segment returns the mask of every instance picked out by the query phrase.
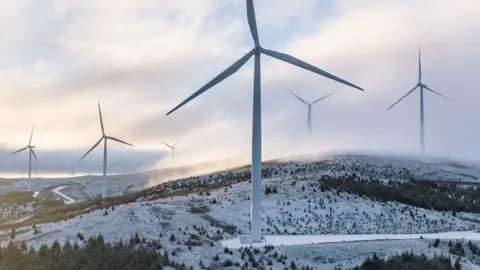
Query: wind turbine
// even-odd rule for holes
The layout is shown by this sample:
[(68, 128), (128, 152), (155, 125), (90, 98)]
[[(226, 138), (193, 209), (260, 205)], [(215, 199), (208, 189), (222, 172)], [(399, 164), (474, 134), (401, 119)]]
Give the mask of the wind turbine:
[(98, 103), (99, 116), (101, 125), (102, 135), (101, 137), (93, 146), (80, 160), (81, 160), (85, 157), (93, 150), (102, 142), (103, 139), (104, 143), (104, 147), (103, 166), (103, 173), (104, 181), (102, 191), (102, 197), (106, 197), (106, 191), (105, 186), (106, 188), (107, 174), (107, 140), (111, 140), (124, 144), (131, 146), (134, 146), (131, 144), (111, 136), (107, 136), (105, 133), (101, 111), (100, 104)]
[(292, 56), (279, 52), (263, 48), (260, 44), (258, 35), (254, 9), (253, 0), (246, 0), (247, 16), (249, 26), (252, 37), (254, 41), (254, 48), (247, 53), (238, 60), (177, 106), (167, 113), (167, 116), (187, 103), (230, 76), (236, 72), (254, 55), (254, 72), (253, 95), (252, 144), (252, 161), (251, 176), (252, 180), (251, 203), (251, 242), (262, 242), (261, 227), (261, 127), (261, 77), (260, 56), (263, 54), (277, 59), (320, 75), (363, 91), (363, 89), (357, 86), (309, 64)]
[(174, 156), (174, 152), (176, 148), (177, 143), (180, 141), (181, 137), (171, 146), (170, 145), (163, 141), (160, 141), (164, 144), (169, 148), (171, 149), (171, 155), (172, 159)]
[(414, 88), (413, 88), (387, 109), (387, 111), (392, 108), (402, 100), (413, 92), (418, 88), (420, 89), (420, 136), (421, 150), (421, 154), (424, 155), (425, 153), (425, 141), (424, 136), (425, 138), (424, 125), (424, 89), (436, 94), (448, 100), (452, 101), (451, 99), (429, 88), (426, 84), (422, 83), (422, 74), (421, 57), (420, 46), (418, 49), (418, 81)]
[(308, 106), (307, 125), (307, 130), (309, 134), (310, 137), (311, 135), (311, 110), (313, 105), (321, 101), (322, 100), (327, 98), (334, 94), (335, 93), (330, 94), (316, 100), (311, 103), (309, 103), (304, 100), (292, 92), (291, 93), (291, 94), (303, 103), (307, 105)]
[(23, 151), (27, 149), (29, 149), (29, 163), (28, 178), (31, 178), (31, 172), (32, 154), (38, 164), (39, 162), (35, 153), (33, 149), (35, 148), (35, 146), (31, 144), (35, 126), (35, 123), (34, 123), (31, 134), (29, 142), (27, 146), (23, 148), (12, 153), (10, 154), (12, 155)]

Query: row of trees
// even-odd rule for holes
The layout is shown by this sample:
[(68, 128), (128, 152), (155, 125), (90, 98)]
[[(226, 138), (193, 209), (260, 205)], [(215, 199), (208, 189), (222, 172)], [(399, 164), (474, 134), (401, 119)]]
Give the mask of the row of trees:
[(322, 191), (329, 190), (335, 190), (367, 197), (374, 200), (383, 202), (394, 201), (426, 209), (431, 209), (439, 211), (451, 211), (455, 214), (458, 211), (476, 213), (480, 213), (480, 205), (479, 201), (480, 195), (480, 189), (475, 187), (462, 187), (453, 183), (438, 183), (431, 181), (418, 181), (414, 180), (401, 182), (399, 181), (383, 181), (371, 179), (365, 179), (352, 174), (338, 177), (332, 177), (327, 175), (323, 175), (319, 182)]
[(429, 258), (423, 254), (417, 255), (411, 252), (406, 252), (399, 255), (388, 258), (387, 259), (378, 257), (375, 253), (372, 258), (368, 258), (359, 266), (354, 268), (354, 270), (423, 270), (461, 270), (461, 263), (457, 260), (452, 267), (451, 257), (444, 256)]
[(109, 269), (142, 270), (161, 269), (167, 265), (179, 269), (189, 269), (183, 264), (175, 263), (169, 259), (166, 252), (162, 255), (156, 250), (161, 248), (161, 244), (155, 241), (142, 241), (137, 237), (133, 237), (128, 243), (120, 242), (113, 245), (105, 242), (102, 236), (98, 236), (89, 238), (84, 246), (81, 247), (75, 243), (73, 245), (67, 242), (62, 246), (56, 241), (50, 246), (43, 245), (37, 250), (27, 247), (24, 243), (20, 245), (16, 245), (11, 242), (5, 247), (0, 249), (0, 270), (22, 270), (26, 269), (33, 270), (69, 270), (84, 269), (93, 270), (100, 269), (105, 270)]

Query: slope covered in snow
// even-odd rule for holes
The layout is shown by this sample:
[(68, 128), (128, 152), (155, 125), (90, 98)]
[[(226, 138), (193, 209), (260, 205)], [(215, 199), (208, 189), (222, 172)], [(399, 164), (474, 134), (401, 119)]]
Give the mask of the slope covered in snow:
[[(285, 161), (272, 162), (263, 168), (262, 232), (267, 235), (325, 235), (329, 239), (344, 241), (343, 235), (366, 234), (418, 234), (460, 231), (474, 231), (480, 228), (480, 215), (474, 212), (442, 211), (417, 207), (396, 201), (379, 201), (367, 196), (330, 189), (322, 190), (322, 175), (337, 177), (347, 174), (355, 174), (366, 179), (385, 181), (398, 181), (425, 180), (439, 182), (457, 182), (462, 185), (474, 184), (476, 175), (475, 167), (448, 162), (431, 161), (427, 162), (398, 158), (381, 158), (370, 156), (337, 156), (319, 160)], [(83, 243), (83, 239), (100, 234), (108, 241), (114, 242), (127, 239), (137, 234), (146, 239), (159, 240), (163, 246), (161, 252), (174, 253), (178, 261), (183, 261), (197, 268), (201, 263), (216, 265), (228, 259), (243, 264), (245, 251), (239, 250), (225, 252), (224, 241), (249, 233), (250, 189), (248, 168), (233, 171), (188, 178), (148, 189), (139, 193), (135, 201), (127, 204), (114, 204), (67, 219), (52, 223), (36, 224), (41, 232), (36, 232), (30, 227), (18, 227), (14, 240), (39, 248), (43, 244), (50, 244), (55, 240)], [(440, 248), (432, 246), (433, 239), (414, 239), (393, 241), (306, 245), (301, 248), (275, 247), (275, 250), (297, 261), (297, 265), (320, 265), (324, 269), (332, 269), (336, 266), (349, 267), (356, 265), (373, 252), (387, 255), (409, 250), (431, 254), (443, 252), (448, 254), (448, 247)], [(124, 187), (141, 178), (142, 174), (118, 176), (118, 179), (130, 179), (118, 186), (111, 185), (111, 189), (119, 193)], [(254, 257), (267, 264), (269, 254), (260, 252)], [(283, 265), (283, 260), (271, 262), (274, 269)], [(93, 188), (88, 183), (81, 183), (86, 189)], [(61, 189), (66, 196), (70, 196), (67, 189)], [(11, 230), (5, 230), (0, 234), (8, 235)], [(165, 198), (166, 193), (177, 194)], [(472, 240), (477, 235), (471, 232)]]

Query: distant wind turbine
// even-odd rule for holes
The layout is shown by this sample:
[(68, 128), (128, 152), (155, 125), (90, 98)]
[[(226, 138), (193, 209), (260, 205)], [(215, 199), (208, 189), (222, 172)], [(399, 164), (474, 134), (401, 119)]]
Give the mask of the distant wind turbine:
[(29, 142), (27, 146), (23, 148), (12, 153), (10, 154), (12, 155), (23, 151), (27, 149), (29, 149), (29, 165), (28, 174), (28, 178), (31, 178), (32, 154), (38, 164), (39, 162), (36, 155), (34, 151), (35, 146), (31, 144), (35, 126), (35, 123), (34, 123), (31, 134)]
[(313, 105), (321, 101), (322, 100), (327, 98), (333, 95), (335, 93), (330, 94), (316, 100), (311, 103), (309, 103), (304, 100), (292, 92), (291, 93), (291, 94), (303, 103), (307, 105), (308, 107), (307, 123), (306, 127), (310, 137), (311, 135), (311, 110)]
[(264, 54), (271, 57), (326, 77), (363, 91), (363, 89), (357, 86), (309, 64), (292, 56), (279, 52), (263, 48), (260, 44), (258, 35), (254, 9), (253, 0), (246, 0), (247, 16), (249, 26), (252, 37), (254, 41), (254, 48), (251, 50), (193, 94), (166, 114), (168, 115), (175, 111), (206, 91), (227, 78), (236, 72), (254, 55), (253, 113), (252, 138), (252, 167), (251, 172), (252, 176), (251, 207), (251, 242), (262, 242), (261, 227), (261, 127), (261, 78), (260, 55)]
[(452, 101), (451, 99), (435, 91), (430, 88), (425, 84), (422, 83), (422, 74), (421, 57), (420, 46), (418, 49), (418, 81), (415, 87), (408, 92), (392, 105), (386, 110), (390, 110), (392, 108), (402, 100), (413, 92), (418, 88), (420, 89), (420, 134), (421, 154), (424, 155), (425, 153), (425, 141), (424, 136), (425, 138), (424, 125), (424, 89), (425, 89), (442, 97), (448, 100)]
[(174, 155), (174, 152), (176, 148), (177, 143), (180, 141), (181, 137), (172, 145), (172, 146), (163, 141), (160, 141), (164, 144), (169, 148), (170, 148), (171, 152), (171, 156), (173, 159)]
[(102, 142), (103, 139), (104, 143), (104, 147), (103, 166), (103, 172), (104, 182), (102, 190), (102, 197), (106, 197), (106, 192), (107, 170), (107, 140), (111, 140), (124, 144), (131, 146), (134, 146), (131, 144), (121, 140), (114, 137), (108, 136), (105, 133), (101, 111), (100, 104), (98, 103), (99, 116), (101, 125), (102, 135), (100, 139), (93, 146), (80, 160), (81, 160), (85, 157), (93, 150)]

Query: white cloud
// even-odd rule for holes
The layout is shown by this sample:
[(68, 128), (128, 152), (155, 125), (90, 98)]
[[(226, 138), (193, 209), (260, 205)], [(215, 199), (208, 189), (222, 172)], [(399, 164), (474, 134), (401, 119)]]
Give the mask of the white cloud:
[[(248, 64), (239, 72), (168, 118), (165, 113), (249, 50), (252, 44), (245, 16), (245, 2), (240, 0), (130, 1), (46, 1), (39, 9), (35, 4), (22, 1), (2, 1), (0, 28), (5, 34), (0, 37), (0, 55), (8, 61), (0, 63), (0, 110), (1, 142), (11, 149), (26, 143), (33, 120), (38, 124), (34, 140), (40, 149), (87, 149), (100, 134), (96, 102), (101, 101), (107, 132), (133, 143), (141, 149), (162, 149), (159, 139), (175, 140), (179, 134), (187, 134), (189, 139), (183, 143), (187, 154), (213, 152), (205, 156), (215, 156), (226, 151), (241, 154), (250, 152), (252, 64)], [(416, 45), (421, 42), (425, 78), (428, 85), (454, 99), (455, 103), (448, 103), (429, 93), (426, 97), (427, 149), (433, 153), (463, 157), (475, 157), (479, 129), (475, 127), (475, 101), (480, 97), (475, 92), (474, 78), (480, 69), (478, 46), (480, 39), (480, 4), (473, 0), (381, 1), (344, 1), (284, 0), (273, 3), (266, 0), (256, 0), (255, 4), (261, 39), (265, 47), (289, 53), (365, 88), (364, 93), (349, 88), (272, 59), (262, 56), (263, 102), (265, 153), (291, 151), (305, 135), (305, 109), (290, 96), (289, 91), (295, 91), (307, 99), (313, 99), (338, 89), (338, 94), (314, 108), (313, 123), (318, 149), (355, 148), (363, 149), (416, 150), (418, 146), (418, 94), (412, 95), (387, 114), (386, 108), (416, 83)]]

